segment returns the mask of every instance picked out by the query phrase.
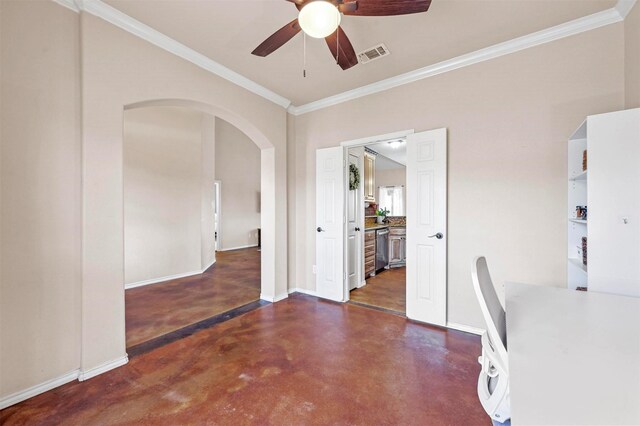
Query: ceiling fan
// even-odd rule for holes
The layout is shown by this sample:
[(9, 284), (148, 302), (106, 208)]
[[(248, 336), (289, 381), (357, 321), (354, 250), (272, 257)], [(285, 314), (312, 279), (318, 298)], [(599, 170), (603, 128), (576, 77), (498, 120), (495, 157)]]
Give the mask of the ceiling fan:
[(431, 0), (285, 0), (294, 4), (299, 11), (298, 17), (274, 33), (258, 46), (251, 54), (264, 57), (272, 53), (291, 39), (302, 30), (306, 34), (315, 38), (325, 38), (328, 47), (340, 67), (345, 70), (355, 66), (358, 62), (353, 46), (340, 26), (341, 16), (387, 16), (411, 14), (425, 12), (429, 9)]

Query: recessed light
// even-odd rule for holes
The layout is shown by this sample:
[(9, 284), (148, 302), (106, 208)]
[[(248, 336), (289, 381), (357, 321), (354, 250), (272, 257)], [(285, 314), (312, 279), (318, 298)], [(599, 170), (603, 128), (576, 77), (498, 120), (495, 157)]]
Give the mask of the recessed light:
[(391, 148), (396, 149), (400, 147), (404, 142), (404, 140), (400, 139), (396, 140), (390, 141), (387, 143), (389, 144)]

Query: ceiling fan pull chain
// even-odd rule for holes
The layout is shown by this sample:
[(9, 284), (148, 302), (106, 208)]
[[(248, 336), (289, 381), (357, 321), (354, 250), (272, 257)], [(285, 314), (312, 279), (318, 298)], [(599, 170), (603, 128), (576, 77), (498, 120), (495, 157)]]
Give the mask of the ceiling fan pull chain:
[(306, 78), (306, 35), (303, 31), (303, 78)]
[(337, 46), (336, 51), (336, 63), (339, 64), (339, 55), (340, 51), (339, 38), (340, 30), (339, 23), (338, 21), (338, 25), (336, 29), (337, 34), (336, 35), (336, 42)]

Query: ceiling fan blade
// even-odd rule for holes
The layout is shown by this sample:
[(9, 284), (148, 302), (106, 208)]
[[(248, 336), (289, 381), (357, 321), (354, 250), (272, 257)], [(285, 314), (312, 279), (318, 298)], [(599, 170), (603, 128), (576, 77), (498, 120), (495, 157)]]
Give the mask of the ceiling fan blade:
[(286, 0), (294, 4), (298, 10), (301, 10), (302, 7), (305, 1), (306, 0)]
[(341, 12), (345, 15), (360, 16), (386, 16), (412, 14), (425, 12), (430, 8), (431, 0), (356, 0), (357, 8), (354, 9), (351, 1), (345, 1), (340, 7)]
[(358, 64), (357, 56), (351, 43), (342, 28), (338, 27), (337, 31), (325, 38), (325, 39), (334, 59), (338, 57), (338, 63), (343, 70), (348, 69)]
[(296, 35), (301, 29), (297, 19), (295, 19), (284, 26), (269, 37), (250, 53), (254, 55), (264, 57), (272, 53), (283, 45)]
[(351, 14), (356, 11), (358, 6), (358, 2), (355, 0), (348, 0), (338, 4), (338, 8), (342, 14)]

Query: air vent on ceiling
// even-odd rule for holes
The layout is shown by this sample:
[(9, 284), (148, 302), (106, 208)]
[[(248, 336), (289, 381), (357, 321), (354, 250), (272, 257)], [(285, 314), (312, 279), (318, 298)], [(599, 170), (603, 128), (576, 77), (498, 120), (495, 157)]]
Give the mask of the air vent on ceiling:
[(366, 50), (358, 54), (358, 56), (360, 63), (367, 63), (385, 56), (389, 55), (390, 53), (387, 47), (383, 43), (376, 46)]

